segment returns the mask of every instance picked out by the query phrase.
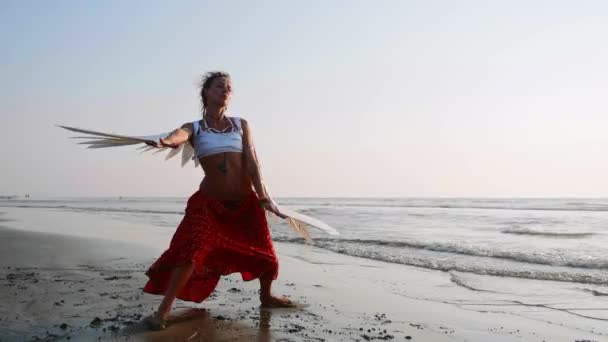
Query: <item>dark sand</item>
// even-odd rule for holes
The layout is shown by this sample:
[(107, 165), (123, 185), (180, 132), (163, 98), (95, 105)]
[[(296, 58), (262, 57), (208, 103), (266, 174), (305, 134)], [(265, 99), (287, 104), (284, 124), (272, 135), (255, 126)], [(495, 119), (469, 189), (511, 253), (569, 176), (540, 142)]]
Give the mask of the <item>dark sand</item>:
[(61, 340), (82, 341), (103, 340), (182, 341), (405, 341), (599, 341), (606, 337), (555, 324), (504, 314), (473, 311), (448, 303), (429, 301), (413, 294), (431, 290), (454, 291), (455, 297), (468, 290), (451, 286), (447, 274), (333, 254), (308, 246), (277, 244), (281, 264), (281, 275), (274, 288), (277, 293), (286, 295), (301, 304), (301, 308), (264, 310), (259, 307), (257, 281), (242, 282), (237, 274), (223, 278), (215, 293), (205, 302), (198, 304), (178, 301), (166, 331), (148, 332), (141, 319), (153, 312), (162, 298), (142, 293), (142, 288), (146, 281), (145, 270), (158, 254), (158, 250), (115, 241), (20, 231), (1, 228), (0, 233), (1, 249), (0, 260), (0, 341)]

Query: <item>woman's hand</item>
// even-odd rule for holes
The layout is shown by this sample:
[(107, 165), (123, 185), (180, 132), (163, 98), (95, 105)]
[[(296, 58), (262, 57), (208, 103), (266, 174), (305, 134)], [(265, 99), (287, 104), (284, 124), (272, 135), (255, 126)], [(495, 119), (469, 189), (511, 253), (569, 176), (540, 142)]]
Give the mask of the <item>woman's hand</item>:
[(186, 123), (180, 128), (175, 130), (167, 136), (156, 141), (151, 140), (144, 142), (149, 146), (157, 148), (167, 148), (165, 147), (176, 148), (182, 144), (187, 142), (190, 138), (191, 133), (193, 129), (192, 127), (192, 123)]
[(149, 141), (145, 141), (145, 144), (149, 146), (157, 148), (161, 148), (163, 147), (161, 142), (160, 141), (156, 141), (148, 140)]
[(259, 200), (260, 205), (266, 210), (269, 211), (274, 214), (283, 219), (287, 219), (287, 216), (281, 213), (280, 210), (275, 202), (266, 198), (263, 198)]
[(145, 143), (149, 146), (157, 148), (162, 148), (166, 147), (175, 148), (179, 146), (179, 145), (174, 144), (170, 144), (166, 142), (163, 138), (160, 138), (159, 141), (146, 141)]

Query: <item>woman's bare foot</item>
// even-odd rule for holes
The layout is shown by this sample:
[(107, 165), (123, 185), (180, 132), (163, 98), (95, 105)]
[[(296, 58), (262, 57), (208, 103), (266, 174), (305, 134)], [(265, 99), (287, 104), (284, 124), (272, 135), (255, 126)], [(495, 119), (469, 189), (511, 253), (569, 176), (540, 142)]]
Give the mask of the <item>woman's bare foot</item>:
[(260, 296), (261, 306), (267, 308), (291, 308), (296, 307), (296, 304), (287, 298), (282, 296), (275, 296), (272, 295), (268, 296)]
[(154, 314), (145, 318), (144, 321), (146, 325), (147, 325), (149, 329), (157, 331), (158, 330), (164, 330), (166, 327), (166, 320), (167, 319), (157, 313)]

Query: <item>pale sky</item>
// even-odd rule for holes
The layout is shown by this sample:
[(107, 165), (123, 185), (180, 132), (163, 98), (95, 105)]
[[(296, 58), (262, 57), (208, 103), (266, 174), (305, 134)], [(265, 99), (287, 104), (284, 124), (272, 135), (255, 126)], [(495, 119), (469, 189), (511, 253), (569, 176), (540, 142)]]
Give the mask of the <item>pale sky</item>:
[(133, 135), (153, 134), (171, 130), (200, 116), (197, 84), (202, 73), (220, 69), (232, 74), (234, 91), (230, 112), (251, 121), (264, 177), (274, 196), (507, 197), (604, 197), (608, 195), (608, 1), (426, 1), (111, 1), (4, 1), (0, 2), (0, 125), (2, 129), (0, 195), (67, 196), (187, 196), (197, 188), (203, 172), (190, 166), (182, 169), (177, 161), (165, 162), (160, 155), (141, 155), (131, 147), (89, 151), (68, 138), (71, 134), (53, 126), (60, 124)]

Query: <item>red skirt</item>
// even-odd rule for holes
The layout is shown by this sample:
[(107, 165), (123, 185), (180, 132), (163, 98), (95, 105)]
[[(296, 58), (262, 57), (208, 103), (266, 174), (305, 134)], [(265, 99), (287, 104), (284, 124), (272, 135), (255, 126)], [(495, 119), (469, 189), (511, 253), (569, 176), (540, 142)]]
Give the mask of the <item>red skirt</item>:
[(177, 295), (179, 299), (200, 303), (212, 293), (222, 275), (240, 272), (243, 280), (247, 281), (266, 276), (276, 279), (278, 274), (278, 262), (274, 249), (264, 209), (259, 204), (256, 194), (252, 192), (243, 201), (233, 202), (226, 202), (206, 197), (198, 191), (188, 199), (185, 215), (173, 236), (169, 247), (145, 274), (150, 278), (142, 291), (153, 294), (164, 294), (168, 286), (175, 267), (193, 263), (194, 269), (189, 280)]

